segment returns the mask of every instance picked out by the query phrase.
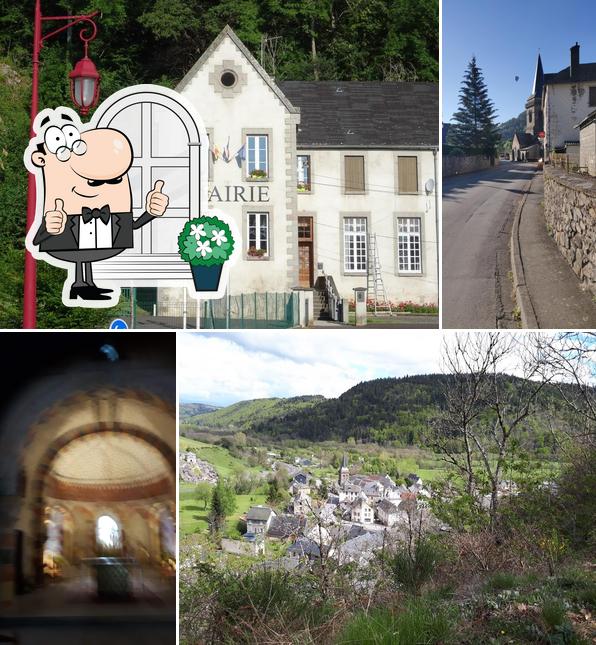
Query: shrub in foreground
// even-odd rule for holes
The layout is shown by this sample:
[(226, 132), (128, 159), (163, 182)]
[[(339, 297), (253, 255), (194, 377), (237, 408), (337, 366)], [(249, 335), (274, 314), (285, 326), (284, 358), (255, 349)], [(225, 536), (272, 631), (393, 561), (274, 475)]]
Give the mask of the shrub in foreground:
[(425, 599), (416, 599), (410, 601), (403, 612), (395, 614), (386, 608), (378, 608), (370, 612), (357, 614), (346, 624), (337, 641), (337, 645), (408, 645), (423, 643), (427, 645), (445, 645), (453, 641), (457, 616), (455, 609), (429, 602)]

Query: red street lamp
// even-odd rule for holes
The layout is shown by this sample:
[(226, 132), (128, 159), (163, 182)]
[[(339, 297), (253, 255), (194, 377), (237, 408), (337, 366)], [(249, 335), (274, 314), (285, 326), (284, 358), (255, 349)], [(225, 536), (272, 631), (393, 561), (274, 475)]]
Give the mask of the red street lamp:
[(96, 105), (99, 97), (100, 76), (93, 61), (88, 56), (88, 42), (91, 38), (88, 39), (84, 37), (84, 31), (81, 31), (80, 36), (84, 43), (85, 49), (85, 57), (77, 62), (72, 72), (69, 73), (71, 94), (71, 98), (83, 116), (87, 116), (90, 109)]
[[(88, 43), (96, 37), (97, 28), (93, 18), (99, 15), (99, 10), (87, 15), (41, 16), (40, 0), (36, 0), (34, 18), (32, 89), (30, 127), (30, 137), (34, 137), (33, 123), (38, 111), (39, 55), (45, 41), (78, 23), (87, 23), (79, 34), (85, 48), (85, 57), (76, 64), (74, 70), (69, 74), (71, 85), (71, 98), (83, 116), (87, 115), (90, 109), (98, 103), (100, 77), (95, 66), (87, 54)], [(25, 249), (23, 327), (27, 329), (36, 328), (36, 265), (33, 256)], [(27, 233), (34, 222), (35, 214), (36, 196), (34, 175), (30, 173), (28, 179), (28, 190), (26, 228)], [(42, 26), (43, 21), (68, 21), (67, 23), (43, 35)], [(87, 36), (87, 29), (91, 30)]]

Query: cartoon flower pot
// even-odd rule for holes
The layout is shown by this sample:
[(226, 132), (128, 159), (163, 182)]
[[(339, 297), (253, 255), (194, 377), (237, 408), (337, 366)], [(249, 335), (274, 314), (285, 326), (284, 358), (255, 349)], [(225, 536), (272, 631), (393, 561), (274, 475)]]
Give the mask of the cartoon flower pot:
[(179, 254), (181, 259), (189, 263), (196, 291), (201, 292), (218, 291), (223, 265), (231, 257), (234, 247), (234, 239), (228, 225), (217, 217), (202, 216), (191, 220), (186, 223), (178, 238)]

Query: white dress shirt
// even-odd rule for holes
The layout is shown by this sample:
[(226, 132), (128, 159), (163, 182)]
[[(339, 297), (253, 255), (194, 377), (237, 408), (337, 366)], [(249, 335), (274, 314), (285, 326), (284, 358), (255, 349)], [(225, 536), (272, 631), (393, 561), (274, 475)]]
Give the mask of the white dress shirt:
[(81, 216), (79, 226), (79, 249), (99, 249), (112, 248), (112, 220), (111, 216), (107, 224), (103, 222), (100, 218), (92, 218), (86, 224)]

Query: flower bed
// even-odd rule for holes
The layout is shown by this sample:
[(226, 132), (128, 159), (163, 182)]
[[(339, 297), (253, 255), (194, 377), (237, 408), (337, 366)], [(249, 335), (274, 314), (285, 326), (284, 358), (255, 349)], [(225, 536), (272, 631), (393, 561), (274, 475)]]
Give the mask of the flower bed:
[[(438, 314), (438, 305), (431, 303), (418, 304), (411, 301), (401, 301), (403, 302), (377, 303), (377, 307), (385, 308), (389, 303), (393, 312), (398, 313), (427, 314)], [(367, 312), (374, 312), (375, 302), (371, 299), (367, 299)], [(353, 298), (349, 303), (349, 311), (355, 311), (355, 302)]]

